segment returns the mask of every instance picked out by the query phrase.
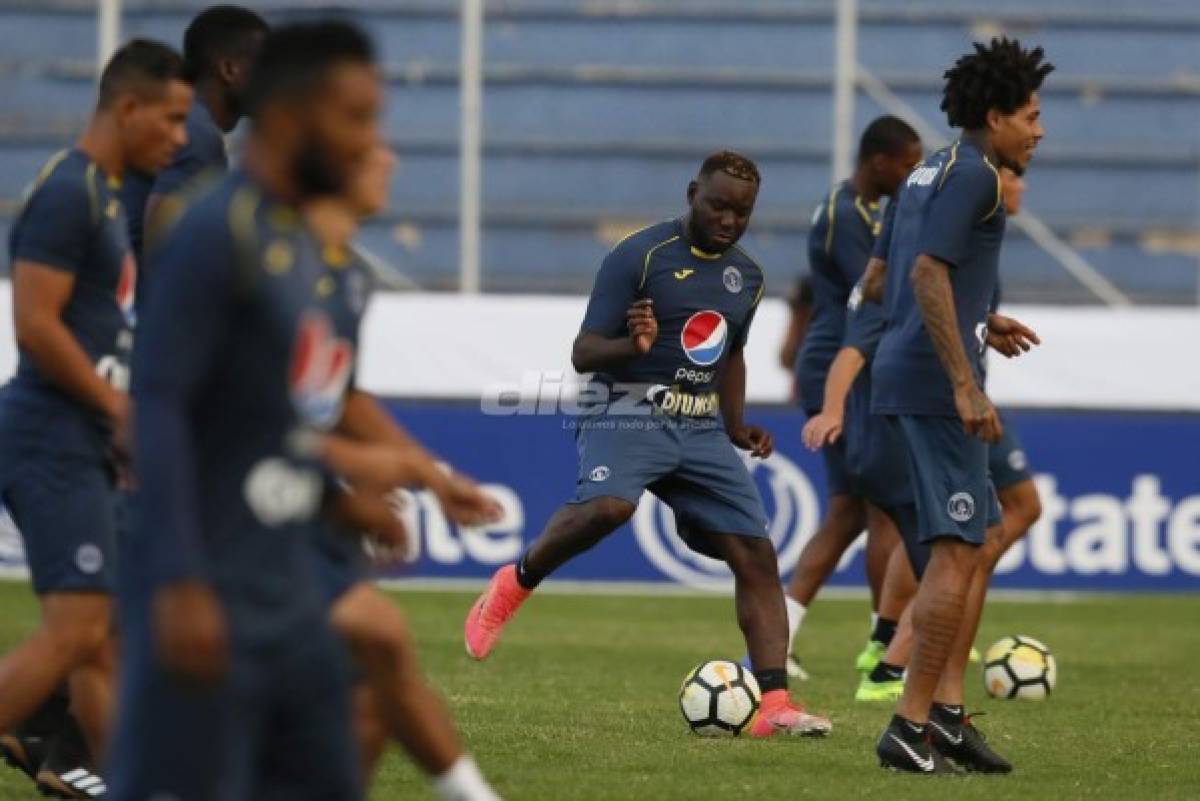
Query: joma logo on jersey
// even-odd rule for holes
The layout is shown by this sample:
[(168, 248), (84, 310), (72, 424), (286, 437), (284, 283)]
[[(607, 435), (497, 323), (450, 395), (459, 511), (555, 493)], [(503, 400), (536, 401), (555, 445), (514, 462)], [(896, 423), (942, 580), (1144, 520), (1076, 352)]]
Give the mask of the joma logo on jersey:
[(912, 172), (906, 182), (906, 186), (927, 186), (932, 184), (940, 171), (941, 167), (919, 167)]
[(684, 280), (694, 273), (696, 271), (693, 269), (682, 269), (674, 271), (674, 277), (678, 280)]

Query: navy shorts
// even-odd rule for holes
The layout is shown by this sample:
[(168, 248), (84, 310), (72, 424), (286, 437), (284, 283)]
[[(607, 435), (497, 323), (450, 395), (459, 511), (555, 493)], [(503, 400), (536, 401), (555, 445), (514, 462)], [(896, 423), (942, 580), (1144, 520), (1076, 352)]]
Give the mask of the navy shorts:
[(109, 763), (109, 801), (145, 801), (156, 798), (196, 801), (322, 801), (360, 798), (359, 766), (351, 724), (348, 673), (343, 648), (323, 619), (315, 622), (285, 647), (272, 647), (259, 652), (234, 645), (228, 679), (215, 687), (202, 688), (181, 683), (161, 668), (155, 656), (145, 610), (132, 614), (128, 602), (122, 609), (124, 623), (117, 723)]
[(989, 470), (993, 484), (998, 491), (1003, 490), (1032, 479), (1025, 451), (1017, 430), (1011, 420), (1002, 414), (1003, 435), (1001, 440), (989, 448)]
[(988, 473), (988, 444), (966, 433), (958, 417), (900, 415), (897, 419), (908, 447), (909, 469), (918, 516), (919, 540), (926, 543), (940, 537), (953, 537), (980, 546), (985, 541), (987, 529), (1001, 522), (1000, 510), (996, 494)]
[(637, 505), (645, 489), (651, 491), (674, 511), (677, 531), (692, 550), (719, 559), (705, 535), (711, 533), (767, 538), (767, 521), (760, 494), (740, 456), (718, 421), (708, 418), (678, 420), (664, 415), (619, 417), (611, 414), (580, 418), (576, 434), (579, 462), (576, 491), (570, 503), (582, 503), (601, 497), (617, 497)]
[[(850, 495), (857, 494), (853, 472), (848, 460), (845, 437), (839, 437), (837, 442), (826, 445), (820, 449), (825, 467), (827, 495), (831, 498), (838, 495)], [(806, 410), (806, 417), (810, 419), (820, 413), (820, 410)]]
[(35, 592), (39, 595), (58, 592), (113, 592), (115, 588), (115, 556), (118, 506), (120, 502), (112, 471), (106, 463), (71, 454), (51, 453), (31, 448), (8, 450), (0, 455), (0, 500), (8, 510), (21, 534)]
[(330, 604), (334, 603), (353, 587), (367, 579), (368, 573), (368, 565), (360, 538), (347, 531), (336, 530), (322, 534), (313, 550), (317, 559), (317, 572), (323, 587), (325, 598)]

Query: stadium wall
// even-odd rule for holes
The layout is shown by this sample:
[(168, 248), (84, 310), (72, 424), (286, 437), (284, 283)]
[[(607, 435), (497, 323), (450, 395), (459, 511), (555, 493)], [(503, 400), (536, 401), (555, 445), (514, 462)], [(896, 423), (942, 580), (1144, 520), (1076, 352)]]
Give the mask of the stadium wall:
[[(992, 392), (1020, 433), (1043, 500), (1044, 517), (1000, 565), (997, 585), (1010, 588), (1093, 590), (1200, 590), (1200, 377), (1184, 354), (1200, 337), (1200, 313), (1191, 310), (1030, 307), (1005, 310), (1037, 327), (1045, 342), (1041, 350), (1013, 362), (994, 359)], [(360, 373), (363, 385), (387, 398), (394, 415), (453, 464), (490, 485), (505, 507), (502, 521), (483, 529), (463, 529), (447, 523), (430, 496), (413, 494), (405, 512), (414, 538), (410, 564), (388, 573), (392, 578), (479, 579), (516, 557), (556, 507), (571, 495), (576, 473), (571, 407), (576, 377), (568, 362), (569, 347), (582, 315), (583, 298), (406, 294), (377, 297), (367, 319)], [(779, 446), (775, 457), (749, 465), (764, 497), (785, 574), (824, 512), (824, 471), (820, 458), (799, 446), (802, 416), (787, 404), (790, 377), (774, 360), (788, 312), (782, 303), (767, 300), (758, 315), (748, 348), (750, 419), (771, 429)], [(675, 536), (667, 510), (647, 495), (630, 524), (558, 574), (558, 579), (676, 583), (724, 591), (731, 585), (724, 567), (687, 551)], [(0, 525), (0, 570), (19, 573), (23, 562), (14, 531)], [(844, 560), (831, 584), (851, 587), (862, 583), (861, 551), (853, 550)], [(11, 375), (15, 353), (10, 338), (0, 341), (0, 374)], [(8, 284), (0, 284), (0, 316), (9, 314)]]

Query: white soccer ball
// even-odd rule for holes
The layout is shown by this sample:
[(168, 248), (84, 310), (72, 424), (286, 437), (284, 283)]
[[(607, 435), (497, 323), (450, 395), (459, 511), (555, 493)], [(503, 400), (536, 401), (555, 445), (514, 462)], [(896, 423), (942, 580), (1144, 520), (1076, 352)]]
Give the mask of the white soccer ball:
[(724, 659), (704, 662), (688, 673), (681, 686), (679, 697), (681, 711), (691, 730), (700, 736), (736, 736), (749, 725), (758, 709), (761, 698), (760, 689), (753, 675), (739, 664)]
[(983, 673), (985, 689), (988, 694), (997, 698), (1043, 699), (1055, 689), (1057, 677), (1056, 659), (1044, 644), (1033, 638), (1023, 635), (1005, 637), (993, 644), (985, 654)]

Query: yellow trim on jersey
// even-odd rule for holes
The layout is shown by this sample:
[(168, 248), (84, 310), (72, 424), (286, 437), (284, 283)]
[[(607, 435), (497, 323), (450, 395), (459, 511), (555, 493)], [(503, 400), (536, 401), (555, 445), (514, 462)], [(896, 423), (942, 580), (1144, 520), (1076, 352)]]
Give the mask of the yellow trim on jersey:
[(943, 171), (942, 175), (937, 188), (940, 190), (955, 163), (957, 159), (959, 145), (961, 140), (954, 143), (951, 149), (951, 155), (949, 160)]
[(54, 154), (43, 166), (40, 170), (32, 186), (34, 190), (40, 187), (51, 175), (70, 153), (70, 149), (64, 149)]
[(658, 223), (653, 223), (630, 232), (621, 238), (613, 247), (614, 249), (622, 244), (627, 240), (634, 236), (647, 230)]
[(642, 277), (639, 286), (639, 290), (643, 289), (647, 279), (650, 263), (652, 256), (656, 250), (679, 239), (679, 235), (675, 235), (670, 238), (659, 243), (654, 246), (647, 251), (644, 261), (644, 267)]
[(101, 212), (99, 201), (99, 194), (96, 185), (96, 178), (97, 166), (94, 162), (88, 164), (85, 174), (85, 186), (87, 190), (89, 199), (90, 215), (93, 221), (99, 219)]
[(993, 172), (996, 178), (997, 185), (996, 202), (993, 208), (980, 222), (984, 222), (992, 218), (1000, 208), (1003, 198), (1003, 191), (1001, 178), (999, 172), (984, 155), (983, 161)]
[(756, 306), (759, 302), (764, 294), (765, 288), (765, 276), (760, 283), (760, 287), (752, 303), (752, 306)]
[[(875, 224), (871, 214), (862, 203), (861, 196), (855, 196), (855, 207), (866, 224), (871, 227)], [(872, 206), (877, 208), (878, 204), (873, 202)]]
[(252, 254), (257, 254), (258, 240), (255, 222), (255, 214), (259, 200), (258, 192), (250, 186), (243, 186), (236, 191), (230, 201), (228, 211), (228, 223), (233, 240), (235, 252), (247, 258)]
[(841, 184), (830, 193), (827, 209), (827, 232), (825, 244), (825, 251), (827, 256), (831, 254), (832, 243), (835, 223), (836, 207), (836, 199), (841, 190)]
[(693, 245), (690, 249), (691, 254), (696, 257), (705, 260), (719, 260), (724, 254), (715, 254), (706, 252)]

